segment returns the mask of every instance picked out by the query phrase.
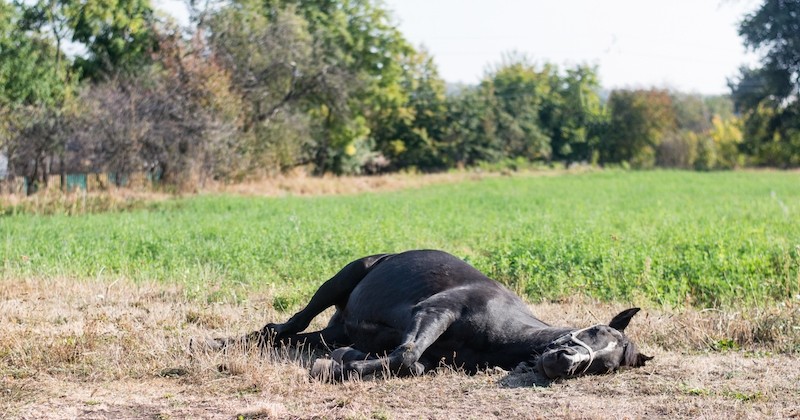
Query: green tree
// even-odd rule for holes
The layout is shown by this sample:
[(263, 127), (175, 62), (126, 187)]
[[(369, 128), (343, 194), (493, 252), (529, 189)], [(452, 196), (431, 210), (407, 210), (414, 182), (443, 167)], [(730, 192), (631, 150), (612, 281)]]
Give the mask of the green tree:
[(74, 119), (74, 103), (71, 99), (75, 90), (75, 85), (70, 75), (68, 64), (49, 35), (34, 31), (25, 30), (25, 8), (0, 0), (0, 149), (7, 156), (11, 176), (25, 176), (30, 186), (28, 193), (35, 192), (37, 186), (48, 182), (50, 173), (63, 168), (65, 147), (73, 127), (71, 123)]
[[(384, 147), (395, 139), (392, 127), (408, 122), (410, 103), (405, 67), (414, 52), (394, 25), (388, 12), (377, 2), (370, 0), (327, 0), (323, 1), (271, 0), (264, 2), (241, 0), (222, 8), (210, 18), (211, 44), (233, 75), (234, 84), (253, 105), (249, 129), (259, 137), (258, 130), (269, 136), (291, 129), (273, 131), (274, 123), (281, 121), (305, 124), (304, 128), (287, 137), (306, 143), (300, 148), (309, 151), (305, 157), (314, 165), (316, 172), (357, 172), (377, 156), (375, 147)], [(304, 159), (298, 159), (289, 165), (306, 163)], [(272, 149), (266, 142), (256, 142), (266, 146), (263, 150)]]
[(424, 49), (404, 56), (403, 73), (400, 86), (406, 98), (405, 103), (398, 107), (392, 120), (384, 124), (378, 124), (373, 133), (379, 150), (387, 159), (391, 169), (397, 169), (413, 167), (425, 170), (441, 169), (445, 167), (445, 159), (441, 151), (441, 142), (444, 136), (446, 112), (445, 84), (439, 75), (432, 57)]
[(150, 55), (158, 44), (155, 26), (156, 19), (150, 0), (79, 0), (74, 6), (71, 17), (74, 30), (73, 41), (83, 43), (89, 52), (87, 57), (77, 57), (76, 64), (83, 76), (95, 79), (116, 71), (133, 71), (150, 62)]
[(600, 85), (596, 67), (581, 65), (566, 70), (566, 75), (555, 78), (555, 85), (551, 87), (554, 94), (548, 98), (548, 118), (542, 118), (550, 134), (554, 160), (561, 160), (568, 163), (579, 161), (592, 161), (599, 142), (599, 136), (605, 124), (606, 115), (602, 107), (599, 93)]
[(739, 33), (748, 48), (762, 53), (762, 67), (753, 69), (741, 68), (738, 78), (729, 82), (736, 107), (742, 114), (744, 121), (744, 140), (741, 148), (753, 158), (755, 163), (764, 165), (791, 166), (800, 165), (800, 27), (800, 0), (765, 0), (758, 9), (744, 18), (739, 28)]
[(708, 131), (711, 127), (711, 121), (712, 115), (706, 101), (703, 96), (696, 94), (688, 94), (677, 92), (670, 92), (672, 105), (675, 116), (676, 128), (680, 130), (687, 130), (698, 133)]
[(546, 112), (544, 108), (548, 99), (552, 95), (553, 79), (558, 78), (556, 66), (545, 64), (540, 71), (527, 57), (512, 54), (505, 57), (501, 63), (482, 82), (484, 89), (491, 97), (491, 102), (496, 127), (495, 134), (503, 146), (502, 154), (507, 157), (521, 157), (531, 160), (551, 158), (551, 136), (544, 130), (540, 113)]
[(528, 57), (512, 54), (505, 57), (499, 65), (488, 73), (477, 92), (487, 95), (485, 103), (492, 114), (491, 119), (494, 125), (491, 134), (500, 145), (499, 155), (506, 158), (521, 158), (529, 161), (542, 160), (559, 160), (569, 162), (591, 160), (604, 124), (605, 115), (599, 99), (599, 83), (595, 67), (577, 66), (562, 72), (557, 66), (550, 64), (536, 65)]
[(503, 157), (503, 146), (496, 134), (496, 126), (493, 98), (488, 87), (484, 85), (476, 87), (465, 87), (447, 98), (447, 105), (445, 128), (443, 139), (442, 149), (445, 165), (453, 167), (461, 167), (468, 166), (485, 161), (497, 161)]
[(86, 51), (75, 59), (75, 66), (83, 77), (96, 79), (121, 70), (132, 70), (148, 63), (150, 55), (157, 43), (155, 32), (155, 16), (149, 0), (38, 0), (34, 3), (23, 2), (19, 4), (24, 13), (19, 25), (26, 30), (37, 32), (52, 39), (56, 46), (55, 55), (57, 64), (63, 56), (62, 48), (65, 42), (69, 41), (83, 45)]
[(377, 0), (322, 0), (311, 2), (296, 0), (271, 0), (272, 3), (294, 4), (309, 23), (310, 29), (320, 44), (322, 59), (330, 66), (335, 67), (348, 76), (350, 88), (345, 112), (327, 120), (316, 151), (315, 163), (319, 172), (331, 170), (338, 172), (347, 167), (356, 168), (374, 156), (369, 149), (375, 145), (383, 145), (392, 140), (385, 131), (384, 127), (403, 123), (408, 117), (409, 92), (403, 86), (406, 71), (407, 57), (414, 55), (414, 50), (399, 31), (390, 14)]
[[(731, 167), (731, 162), (723, 163), (722, 148), (726, 148), (725, 156), (731, 157), (730, 151), (726, 149), (731, 144), (726, 140), (721, 142), (716, 139), (723, 137), (729, 137), (720, 132), (712, 133), (712, 131), (721, 127), (733, 118), (732, 103), (728, 96), (703, 96), (696, 94), (689, 94), (678, 92), (670, 92), (672, 106), (675, 117), (675, 127), (673, 131), (664, 133), (656, 151), (656, 165), (664, 167), (710, 170), (720, 167)], [(722, 117), (726, 118), (724, 123)]]
[(654, 166), (656, 162), (656, 152), (665, 134), (676, 129), (676, 120), (670, 94), (665, 90), (651, 89), (649, 90), (615, 90), (611, 92), (608, 102), (608, 106), (610, 117), (608, 129), (601, 146), (601, 160), (605, 163), (617, 163), (626, 162), (634, 167), (645, 168)]
[(216, 59), (228, 71), (234, 89), (242, 98), (242, 136), (246, 140), (245, 153), (250, 156), (251, 164), (263, 173), (278, 171), (308, 162), (311, 158), (310, 151), (314, 145), (311, 121), (303, 116), (307, 113), (327, 111), (326, 119), (345, 106), (347, 91), (341, 73), (319, 61), (314, 39), (308, 28), (308, 23), (291, 7), (281, 11), (273, 11), (268, 15), (259, 1), (241, 0), (221, 9), (208, 18), (209, 42)]
[(18, 8), (4, 0), (0, 0), (0, 108), (39, 105), (48, 105), (53, 106), (62, 102), (69, 93), (68, 78), (68, 68), (64, 61), (60, 61), (58, 49), (48, 38), (41, 35), (20, 30), (22, 15)]
[(736, 117), (734, 110), (734, 104), (730, 95), (710, 95), (703, 98), (706, 108), (711, 116), (712, 120), (715, 116), (720, 118), (723, 120), (729, 120)]

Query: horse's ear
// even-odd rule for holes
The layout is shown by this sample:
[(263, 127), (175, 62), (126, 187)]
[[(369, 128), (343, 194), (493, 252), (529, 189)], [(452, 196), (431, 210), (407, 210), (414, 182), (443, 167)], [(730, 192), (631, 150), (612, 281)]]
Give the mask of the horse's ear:
[(631, 319), (636, 313), (640, 311), (640, 308), (630, 308), (620, 313), (613, 318), (608, 325), (613, 328), (621, 332), (627, 327)]

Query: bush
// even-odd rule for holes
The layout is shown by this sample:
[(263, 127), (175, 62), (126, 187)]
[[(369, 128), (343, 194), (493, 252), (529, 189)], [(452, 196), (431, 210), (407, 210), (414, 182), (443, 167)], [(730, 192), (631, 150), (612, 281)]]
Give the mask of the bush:
[(698, 156), (698, 135), (692, 131), (674, 131), (667, 133), (658, 146), (656, 162), (658, 166), (663, 167), (688, 169), (692, 168)]

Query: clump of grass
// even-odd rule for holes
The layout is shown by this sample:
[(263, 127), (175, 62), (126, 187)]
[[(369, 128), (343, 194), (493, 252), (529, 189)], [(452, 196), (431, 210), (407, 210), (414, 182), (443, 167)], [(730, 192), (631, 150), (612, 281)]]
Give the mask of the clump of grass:
[[(791, 353), (800, 352), (800, 330), (792, 327), (800, 322), (800, 307), (778, 307), (767, 310), (735, 311), (711, 311), (682, 309), (665, 311), (660, 316), (647, 318), (648, 329), (652, 330), (649, 335), (654, 344), (668, 348), (680, 349), (686, 351), (708, 351), (725, 352), (746, 350), (751, 352), (764, 350)], [(765, 329), (770, 330), (769, 334), (764, 334)]]
[(751, 393), (732, 390), (728, 390), (724, 392), (723, 391), (722, 395), (742, 402), (752, 402), (761, 400), (766, 399), (765, 395), (761, 392), (755, 392)]
[(690, 387), (686, 387), (684, 391), (687, 395), (696, 396), (707, 396), (711, 394), (711, 393), (708, 389), (702, 388)]
[(269, 419), (289, 417), (289, 413), (284, 405), (277, 403), (260, 403), (242, 410), (236, 414), (235, 418), (240, 420), (253, 419)]
[(203, 310), (191, 309), (187, 311), (185, 316), (186, 322), (198, 325), (205, 328), (214, 329), (221, 328), (225, 323), (224, 318), (219, 314)]

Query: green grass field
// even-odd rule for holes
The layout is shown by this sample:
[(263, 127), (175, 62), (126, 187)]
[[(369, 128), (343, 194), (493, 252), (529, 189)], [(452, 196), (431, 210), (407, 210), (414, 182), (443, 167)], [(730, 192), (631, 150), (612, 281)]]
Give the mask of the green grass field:
[(642, 305), (695, 306), (768, 305), (797, 300), (800, 293), (800, 174), (783, 172), (734, 172), (716, 173), (608, 171), (573, 175), (500, 177), (400, 191), (343, 196), (267, 198), (213, 195), (171, 200), (128, 212), (68, 216), (0, 215), (0, 251), (2, 278), (49, 277), (150, 280), (182, 283), (189, 294), (212, 300), (234, 300), (259, 287), (274, 288), (276, 308), (298, 305), (345, 263), (364, 255), (418, 248), (439, 248), (464, 258), (488, 275), (507, 284), (534, 302), (578, 295)]

